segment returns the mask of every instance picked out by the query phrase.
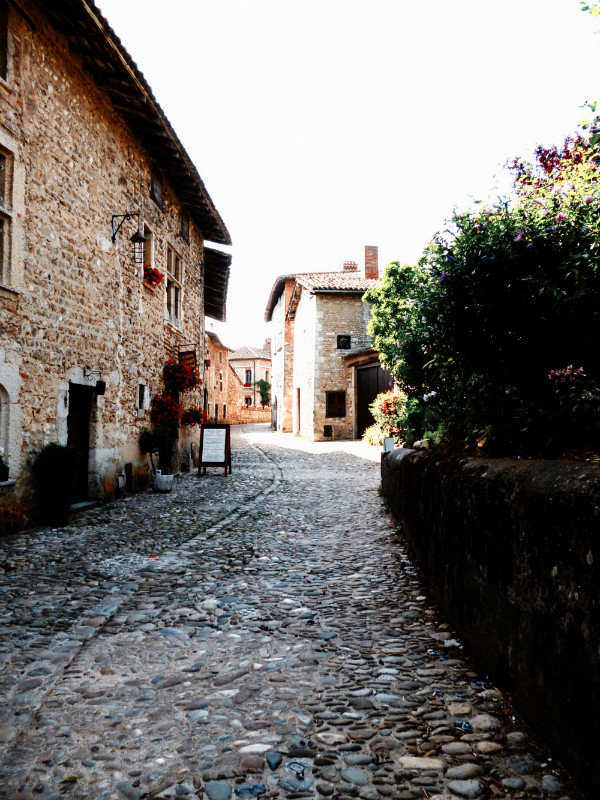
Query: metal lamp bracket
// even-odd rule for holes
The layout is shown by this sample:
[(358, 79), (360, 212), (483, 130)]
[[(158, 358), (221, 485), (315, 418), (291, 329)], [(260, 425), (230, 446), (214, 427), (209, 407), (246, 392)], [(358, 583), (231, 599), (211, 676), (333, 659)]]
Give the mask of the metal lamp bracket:
[[(117, 235), (125, 222), (135, 217), (140, 217), (138, 212), (129, 213), (120, 215), (112, 215), (111, 225), (112, 227), (112, 239), (113, 243), (115, 243)], [(116, 226), (115, 220), (120, 220)]]

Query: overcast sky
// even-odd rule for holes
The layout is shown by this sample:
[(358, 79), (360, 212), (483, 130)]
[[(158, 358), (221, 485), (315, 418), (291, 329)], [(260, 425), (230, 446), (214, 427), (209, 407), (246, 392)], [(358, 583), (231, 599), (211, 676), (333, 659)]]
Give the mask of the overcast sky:
[(233, 238), (227, 325), (214, 326), (228, 346), (261, 345), (268, 331), (262, 320), (269, 293), (277, 274), (337, 270), (345, 259), (364, 263), (364, 244), (379, 245), (380, 267), (392, 260), (414, 261), (454, 208), (467, 209), (473, 197), (487, 199), (498, 178), (507, 186), (502, 166), (509, 157), (531, 155), (537, 143), (554, 144), (573, 131), (586, 112), (578, 107), (600, 95), (600, 21), (581, 11), (577, 0), (267, 0), (97, 0), (100, 8), (140, 68), (199, 171)]

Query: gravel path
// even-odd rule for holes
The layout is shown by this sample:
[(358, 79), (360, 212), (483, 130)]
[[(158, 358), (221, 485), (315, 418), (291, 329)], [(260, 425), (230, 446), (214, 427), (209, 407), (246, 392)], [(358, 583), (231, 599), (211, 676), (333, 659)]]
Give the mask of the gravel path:
[(0, 798), (92, 800), (193, 797), (221, 800), (252, 798), (444, 798), (580, 798), (568, 779), (510, 709), (510, 701), (474, 671), (453, 632), (437, 616), (379, 498), (379, 452), (358, 443), (306, 444), (258, 425), (233, 429), (233, 474), (181, 475), (171, 495), (143, 494), (79, 515), (67, 529), (28, 532), (0, 541)]

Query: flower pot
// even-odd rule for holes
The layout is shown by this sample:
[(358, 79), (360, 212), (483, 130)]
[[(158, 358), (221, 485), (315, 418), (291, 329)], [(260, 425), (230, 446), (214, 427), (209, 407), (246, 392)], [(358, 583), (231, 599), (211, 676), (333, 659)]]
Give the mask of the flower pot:
[(168, 493), (172, 491), (174, 479), (174, 475), (170, 475), (164, 474), (157, 472), (153, 479), (153, 491), (160, 493)]

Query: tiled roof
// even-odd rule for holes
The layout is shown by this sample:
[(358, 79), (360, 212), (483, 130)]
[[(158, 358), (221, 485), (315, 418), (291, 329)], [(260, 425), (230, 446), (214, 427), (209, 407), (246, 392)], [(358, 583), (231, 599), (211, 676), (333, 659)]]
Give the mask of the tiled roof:
[(247, 346), (243, 346), (235, 351), (229, 356), (229, 361), (234, 360), (245, 360), (260, 359), (271, 360), (271, 356), (269, 352), (261, 348), (254, 348)]
[(378, 279), (367, 279), (358, 272), (349, 272), (318, 273), (313, 273), (299, 274), (295, 276), (298, 283), (310, 290), (355, 291), (362, 291), (379, 286), (382, 282)]
[(227, 346), (222, 343), (219, 337), (215, 332), (211, 331), (206, 331), (207, 336), (215, 345), (220, 347), (233, 353), (234, 349)]
[(267, 322), (271, 321), (274, 308), (284, 291), (286, 281), (294, 281), (310, 291), (317, 292), (364, 292), (368, 289), (377, 287), (381, 285), (381, 279), (366, 279), (360, 272), (339, 271), (335, 272), (309, 273), (283, 275), (278, 277), (273, 286), (266, 306), (265, 317)]

